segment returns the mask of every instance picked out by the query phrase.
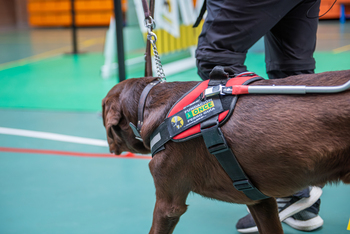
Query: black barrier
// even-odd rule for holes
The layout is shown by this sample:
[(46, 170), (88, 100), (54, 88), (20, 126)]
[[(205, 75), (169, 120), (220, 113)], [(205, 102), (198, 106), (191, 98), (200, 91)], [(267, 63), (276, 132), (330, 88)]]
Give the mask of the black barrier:
[(122, 5), (121, 0), (114, 0), (114, 12), (116, 24), (116, 30), (117, 56), (118, 66), (119, 82), (120, 82), (126, 79), (125, 62), (124, 50), (123, 29), (123, 22), (122, 9)]
[(75, 0), (71, 0), (71, 15), (72, 21), (71, 25), (72, 31), (72, 54), (76, 54), (78, 53), (77, 44), (77, 29), (75, 21)]

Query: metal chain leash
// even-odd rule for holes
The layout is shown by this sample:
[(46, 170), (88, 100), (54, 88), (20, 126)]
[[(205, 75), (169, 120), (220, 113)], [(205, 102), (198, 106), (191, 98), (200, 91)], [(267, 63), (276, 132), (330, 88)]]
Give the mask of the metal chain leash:
[(147, 38), (147, 40), (149, 40), (152, 46), (154, 54), (157, 72), (158, 77), (159, 77), (161, 82), (165, 82), (166, 80), (165, 74), (163, 69), (159, 54), (156, 45), (157, 37), (155, 33), (152, 32), (152, 28), (155, 28), (155, 23), (152, 17), (148, 16), (150, 17), (147, 19), (145, 19), (145, 25), (147, 28), (148, 33)]

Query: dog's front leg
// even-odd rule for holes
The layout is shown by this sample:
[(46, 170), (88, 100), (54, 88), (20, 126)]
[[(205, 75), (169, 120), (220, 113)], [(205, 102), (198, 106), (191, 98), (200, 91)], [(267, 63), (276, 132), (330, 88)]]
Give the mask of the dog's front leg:
[(178, 222), (181, 215), (185, 213), (187, 209), (186, 200), (188, 195), (191, 190), (191, 181), (189, 176), (186, 176), (185, 170), (183, 164), (182, 167), (175, 164), (175, 160), (167, 160), (163, 154), (162, 157), (154, 157), (150, 163), (150, 169), (153, 177), (156, 190), (156, 202), (153, 214), (153, 220), (150, 234), (169, 234), (173, 233), (175, 227)]
[(150, 232), (150, 234), (169, 234), (173, 233), (175, 227), (178, 222), (181, 215), (186, 212), (187, 208), (186, 204), (184, 202), (170, 201), (166, 201), (162, 199), (157, 199), (153, 215), (153, 219), (152, 226)]
[(278, 214), (278, 209), (277, 204), (275, 198), (270, 198), (262, 200), (260, 202), (254, 205), (248, 206), (249, 209), (251, 213), (258, 228), (260, 234), (283, 234), (283, 231), (281, 223)]

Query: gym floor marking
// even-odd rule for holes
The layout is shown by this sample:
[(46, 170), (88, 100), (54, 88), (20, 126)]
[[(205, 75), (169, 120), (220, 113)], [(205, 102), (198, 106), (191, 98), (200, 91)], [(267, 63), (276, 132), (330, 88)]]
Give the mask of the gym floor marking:
[(0, 127), (0, 134), (12, 135), (28, 137), (44, 139), (51, 140), (67, 142), (80, 144), (84, 144), (98, 146), (103, 146), (108, 147), (108, 143), (107, 142), (103, 140), (86, 138), (73, 136), (44, 132), (36, 131), (24, 130), (20, 129), (8, 128)]
[[(79, 137), (60, 134), (44, 132), (9, 128), (0, 127), (0, 134), (11, 135), (26, 137), (36, 138), (50, 140), (65, 142), (98, 146), (108, 147), (108, 143), (104, 140), (95, 139)], [(61, 155), (66, 156), (92, 157), (99, 157), (122, 158), (145, 159), (151, 159), (151, 156), (146, 156), (136, 155), (132, 153), (126, 153), (119, 156), (111, 154), (93, 153), (77, 152), (73, 152), (52, 150), (32, 149), (13, 148), (5, 147), (0, 147), (0, 152), (24, 153), (39, 154)]]
[(350, 44), (345, 46), (343, 46), (335, 49), (332, 51), (336, 54), (348, 51), (350, 50)]
[(76, 152), (62, 151), (52, 150), (32, 149), (15, 148), (5, 147), (0, 147), (0, 152), (20, 153), (33, 154), (41, 154), (58, 155), (65, 156), (86, 157), (90, 157), (111, 158), (122, 158), (143, 159), (151, 159), (151, 156), (146, 156), (136, 155), (130, 152), (120, 155), (94, 153)]

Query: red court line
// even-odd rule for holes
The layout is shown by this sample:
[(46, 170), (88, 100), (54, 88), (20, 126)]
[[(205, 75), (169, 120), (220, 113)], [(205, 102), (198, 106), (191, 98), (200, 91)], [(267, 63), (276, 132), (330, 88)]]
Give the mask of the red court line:
[(74, 152), (62, 151), (52, 150), (32, 149), (17, 148), (1, 147), (0, 148), (0, 152), (24, 153), (38, 154), (42, 154), (59, 155), (65, 156), (86, 157), (92, 157), (113, 158), (122, 158), (143, 159), (151, 159), (151, 156), (144, 156), (136, 155), (132, 153), (129, 152), (125, 154), (121, 155), (106, 154), (98, 153), (94, 153)]

